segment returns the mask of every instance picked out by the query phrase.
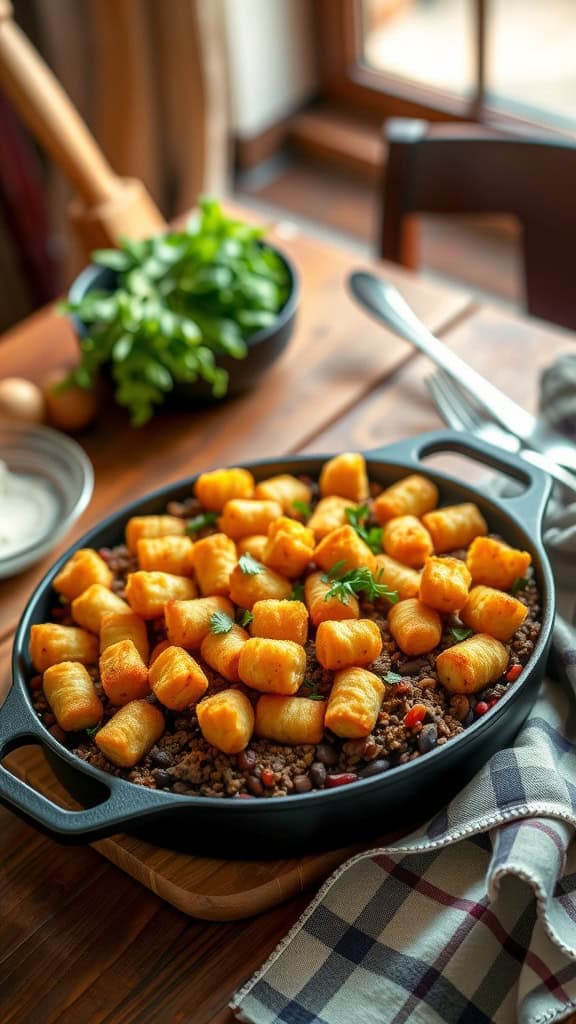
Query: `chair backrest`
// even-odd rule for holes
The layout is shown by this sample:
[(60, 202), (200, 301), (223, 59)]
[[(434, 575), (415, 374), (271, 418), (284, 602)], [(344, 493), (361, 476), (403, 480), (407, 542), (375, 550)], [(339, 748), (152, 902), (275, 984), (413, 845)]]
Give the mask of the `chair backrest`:
[(576, 144), (550, 136), (539, 138), (506, 135), (475, 125), (433, 125), (422, 121), (395, 119), (387, 122), (384, 129), (388, 147), (380, 228), (379, 251), (383, 258), (410, 265), (409, 243), (410, 239), (409, 217), (420, 214), (513, 214), (521, 224), (525, 293), (529, 313), (576, 329)]

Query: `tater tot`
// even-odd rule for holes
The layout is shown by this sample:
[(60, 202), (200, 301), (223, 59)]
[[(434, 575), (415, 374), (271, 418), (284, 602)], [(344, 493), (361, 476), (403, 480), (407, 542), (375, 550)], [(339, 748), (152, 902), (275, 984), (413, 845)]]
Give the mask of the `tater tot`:
[(319, 662), (325, 669), (338, 670), (352, 666), (362, 666), (370, 664), (378, 658), (382, 649), (382, 639), (379, 627), (373, 620), (367, 619), (341, 621), (323, 621), (318, 627), (316, 637), (316, 655)]
[(195, 495), (202, 505), (210, 511), (221, 512), (227, 501), (234, 499), (248, 499), (252, 497), (254, 492), (254, 478), (250, 472), (242, 468), (229, 468), (227, 469), (218, 469), (201, 474), (196, 481), (194, 488)]
[(485, 535), (488, 531), (487, 525), (478, 507), (473, 503), (463, 503), (458, 505), (444, 507), (428, 513), (422, 517), (422, 521), (432, 538), (434, 550), (437, 554), (466, 547), (479, 535)]
[(326, 709), (325, 724), (335, 735), (344, 738), (359, 738), (368, 736), (376, 724), (385, 689), (385, 685), (379, 677), (363, 668), (352, 667), (336, 673)]
[(442, 635), (442, 621), (437, 611), (427, 606), (417, 599), (411, 598), (392, 606), (388, 614), (388, 627), (392, 636), (402, 651), (409, 656), (416, 656), (432, 651), (440, 642)]
[(163, 614), (166, 603), (175, 600), (186, 600), (195, 598), (197, 593), (196, 584), (192, 579), (163, 572), (146, 572), (141, 570), (128, 574), (125, 590), (127, 600), (132, 610), (146, 620), (157, 618)]
[(282, 515), (282, 506), (277, 502), (273, 501), (233, 499), (226, 503), (218, 520), (219, 529), (234, 540), (247, 536), (258, 534), (267, 534), (268, 528), (274, 521)]
[(246, 553), (250, 554), (258, 561), (262, 562), (262, 557), (265, 549), (268, 542), (268, 538), (266, 534), (254, 535), (238, 539), (236, 546), (238, 557)]
[(342, 573), (365, 566), (373, 573), (376, 565), (375, 557), (368, 545), (361, 539), (350, 524), (339, 528), (326, 535), (318, 544), (314, 552), (314, 562), (327, 573), (337, 563), (342, 562)]
[(316, 744), (322, 740), (324, 729), (324, 716), (327, 702), (297, 697), (273, 695), (264, 695), (257, 701), (255, 729), (257, 736), (285, 745)]
[(511, 595), (496, 589), (480, 585), (471, 589), (466, 603), (460, 613), (460, 617), (466, 626), (478, 633), (486, 633), (501, 641), (509, 641), (526, 619), (528, 612), (527, 606)]
[(340, 527), (348, 524), (346, 509), (356, 507), (356, 502), (335, 495), (320, 499), (306, 525), (313, 530), (317, 542), (323, 539), (327, 534)]
[(227, 754), (235, 754), (245, 749), (250, 741), (254, 730), (255, 715), (250, 701), (246, 695), (239, 690), (233, 689), (225, 689), (203, 700), (197, 705), (196, 712), (202, 734), (208, 743)]
[(296, 578), (303, 574), (314, 555), (315, 540), (313, 531), (295, 520), (287, 517), (281, 517), (269, 526), (267, 543), (262, 556), (263, 562), (269, 567), (283, 576), (290, 578)]
[(452, 693), (473, 693), (481, 690), (498, 679), (506, 670), (509, 658), (507, 650), (501, 642), (486, 634), (477, 634), (441, 652), (436, 659), (436, 666), (439, 679), (445, 688)]
[(158, 701), (170, 709), (176, 711), (183, 710), (193, 704), (203, 696), (208, 687), (208, 680), (202, 668), (188, 652), (179, 647), (171, 646), (158, 655), (149, 670), (149, 678), (150, 686)]
[(257, 573), (245, 573), (239, 563), (234, 569), (230, 578), (230, 597), (235, 603), (244, 608), (249, 609), (258, 601), (269, 599), (282, 600), (288, 598), (292, 592), (292, 583), (287, 579), (268, 567), (264, 566)]
[(158, 708), (143, 700), (135, 700), (121, 707), (107, 723), (95, 734), (94, 742), (109, 761), (119, 767), (134, 767), (151, 749), (163, 733), (165, 725), (164, 716)]
[(441, 612), (446, 613), (459, 611), (466, 603), (471, 581), (471, 577), (465, 562), (459, 559), (450, 557), (430, 557), (426, 561), (421, 575), (419, 593), (420, 600), (425, 604)]
[(167, 536), (181, 536), (185, 534), (186, 524), (184, 519), (168, 515), (133, 516), (127, 523), (125, 533), (126, 543), (131, 553), (136, 555), (138, 540), (144, 538), (155, 538)]
[(66, 731), (78, 731), (95, 726), (101, 719), (103, 712), (103, 706), (97, 695), (93, 681), (84, 665), (77, 662), (61, 662), (48, 667), (43, 675), (43, 690), (47, 701), (60, 727)]
[(379, 523), (383, 525), (392, 518), (405, 515), (412, 515), (418, 518), (436, 507), (438, 500), (438, 489), (434, 483), (420, 474), (412, 474), (396, 482), (382, 492), (374, 501), (374, 513)]
[(113, 612), (108, 612), (102, 615), (100, 633), (100, 649), (101, 653), (109, 647), (118, 642), (125, 639), (132, 640), (143, 661), (147, 664), (149, 655), (149, 644), (146, 624), (142, 618), (134, 613), (120, 614)]
[(295, 600), (262, 600), (254, 604), (252, 610), (253, 618), (250, 628), (252, 636), (283, 640), (289, 640), (304, 645), (307, 639), (308, 629), (308, 612), (306, 607), (302, 602)]
[(257, 499), (277, 501), (281, 506), (284, 514), (296, 518), (300, 518), (301, 514), (296, 506), (300, 504), (308, 505), (311, 499), (311, 487), (291, 474), (280, 474), (260, 482), (255, 486), (254, 497)]
[(241, 681), (250, 688), (263, 692), (291, 695), (297, 692), (304, 679), (306, 664), (306, 655), (302, 646), (291, 641), (260, 638), (250, 638), (241, 649), (238, 668)]
[(417, 518), (411, 515), (404, 515), (389, 520), (384, 527), (382, 542), (385, 553), (393, 559), (414, 569), (420, 569), (427, 558), (435, 552), (431, 536), (427, 530)]
[(79, 662), (85, 665), (96, 664), (98, 657), (98, 642), (96, 637), (89, 632), (77, 627), (65, 626), (54, 623), (32, 625), (30, 632), (29, 652), (34, 668), (41, 673), (51, 666), (60, 662)]
[(317, 572), (309, 575), (305, 582), (305, 600), (313, 625), (318, 627), (321, 622), (329, 620), (335, 621), (359, 618), (359, 602), (353, 594), (347, 594), (345, 602), (334, 596), (326, 599), (332, 584), (323, 580), (323, 573)]
[(503, 542), (487, 536), (479, 536), (473, 540), (468, 550), (466, 561), (474, 584), (481, 584), (503, 590), (510, 590), (516, 580), (524, 577), (531, 563), (531, 556), (529, 552), (511, 547)]
[(231, 682), (239, 682), (238, 665), (241, 651), (244, 645), (249, 638), (248, 634), (241, 626), (234, 624), (228, 632), (216, 634), (210, 631), (205, 636), (201, 645), (201, 655), (205, 662), (225, 679)]
[(194, 544), (189, 537), (181, 536), (169, 536), (156, 538), (142, 538), (137, 541), (138, 568), (145, 571), (158, 571), (180, 576), (192, 576), (194, 568), (193, 561)]
[(100, 657), (99, 663), (100, 679), (104, 690), (111, 703), (115, 705), (124, 705), (132, 700), (141, 699), (148, 695), (150, 691), (148, 680), (148, 670), (132, 640), (128, 639), (123, 639), (105, 648)]
[(375, 578), (379, 584), (386, 584), (389, 589), (397, 592), (400, 600), (418, 596), (420, 584), (420, 573), (385, 554), (378, 554), (375, 559), (376, 563)]
[(210, 629), (212, 615), (216, 612), (223, 612), (234, 619), (234, 608), (231, 602), (226, 597), (217, 596), (189, 600), (168, 602), (165, 607), (165, 618), (168, 637), (172, 644), (188, 649), (199, 649), (204, 638)]
[(117, 595), (107, 588), (100, 584), (93, 584), (71, 602), (72, 617), (78, 625), (95, 634), (99, 634), (103, 615), (108, 612), (114, 612), (118, 614), (131, 614), (131, 607)]
[(99, 584), (109, 589), (112, 585), (113, 574), (102, 557), (94, 549), (78, 549), (65, 564), (53, 580), (53, 587), (60, 594), (71, 601), (93, 584)]
[(213, 595), (228, 596), (230, 588), (230, 576), (237, 563), (237, 554), (235, 542), (222, 533), (217, 533), (198, 541), (195, 546), (193, 557), (195, 574), (202, 594), (206, 596)]
[(325, 497), (334, 495), (352, 500), (357, 503), (364, 501), (369, 495), (369, 484), (364, 456), (359, 453), (342, 453), (327, 461), (322, 468), (319, 481), (321, 496)]

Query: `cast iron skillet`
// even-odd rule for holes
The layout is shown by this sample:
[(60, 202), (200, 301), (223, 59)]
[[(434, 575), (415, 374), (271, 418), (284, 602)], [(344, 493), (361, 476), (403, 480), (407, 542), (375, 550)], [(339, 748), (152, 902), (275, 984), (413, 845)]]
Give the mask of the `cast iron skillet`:
[[(31, 704), (26, 680), (33, 674), (27, 653), (30, 625), (49, 620), (53, 603), (52, 580), (73, 551), (82, 546), (105, 547), (122, 541), (125, 522), (131, 515), (161, 513), (168, 502), (190, 496), (194, 477), (132, 503), (81, 538), (45, 576), (24, 611), (13, 645), (13, 685), (0, 714), (0, 758), (26, 743), (41, 743), (64, 786), (86, 807), (77, 811), (63, 809), (0, 766), (0, 800), (60, 841), (91, 841), (122, 830), (137, 833), (160, 845), (227, 857), (279, 855), (286, 856), (323, 847), (349, 844), (366, 836), (390, 831), (408, 820), (425, 819), (470, 778), (492, 753), (510, 743), (529, 711), (545, 669), (554, 615), (554, 579), (540, 539), (542, 519), (551, 488), (549, 477), (515, 456), (477, 440), (447, 430), (417, 437), (366, 453), (369, 477), (386, 485), (421, 467), (422, 456), (442, 451), (460, 452), (500, 470), (526, 486), (521, 495), (504, 499), (495, 497), (426, 466), (424, 472), (439, 485), (442, 505), (475, 500), (485, 515), (492, 531), (500, 533), (509, 543), (530, 550), (542, 599), (542, 629), (534, 651), (519, 680), (493, 710), (445, 745), (409, 763), (344, 787), (268, 800), (191, 797), (143, 788), (90, 766), (57, 742), (38, 718)], [(315, 476), (328, 456), (303, 456), (248, 464), (257, 479), (285, 472)]]

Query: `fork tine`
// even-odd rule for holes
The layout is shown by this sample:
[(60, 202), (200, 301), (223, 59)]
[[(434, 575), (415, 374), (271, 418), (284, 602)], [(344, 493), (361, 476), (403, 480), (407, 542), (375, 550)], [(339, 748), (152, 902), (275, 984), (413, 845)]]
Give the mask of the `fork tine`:
[(465, 428), (462, 420), (453, 406), (451, 400), (451, 395), (446, 393), (438, 374), (434, 374), (425, 378), (425, 382), (430, 392), (434, 402), (440, 414), (447, 424), (449, 426), (456, 430), (463, 431)]
[(473, 397), (459, 388), (457, 383), (450, 376), (440, 370), (436, 373), (439, 388), (445, 402), (450, 405), (454, 415), (458, 417), (462, 424), (461, 429), (473, 432), (484, 422), (486, 417), (479, 415), (474, 403)]

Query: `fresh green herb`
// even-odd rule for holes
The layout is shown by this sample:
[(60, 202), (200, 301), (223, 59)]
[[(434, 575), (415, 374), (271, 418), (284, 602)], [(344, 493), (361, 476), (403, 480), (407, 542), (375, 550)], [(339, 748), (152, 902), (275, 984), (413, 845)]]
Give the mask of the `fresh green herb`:
[(298, 582), (293, 585), (292, 591), (288, 599), (296, 601), (304, 601), (305, 588), (303, 583)]
[(292, 506), (295, 510), (301, 514), (303, 518), (308, 519), (312, 515), (312, 511), (311, 507), (309, 503), (302, 501), (296, 500), (292, 502)]
[(382, 569), (375, 578), (367, 567), (362, 567), (342, 573), (342, 570), (346, 563), (342, 560), (336, 563), (332, 568), (329, 573), (322, 576), (323, 582), (332, 584), (330, 588), (326, 593), (324, 600), (335, 598), (340, 600), (342, 604), (347, 604), (350, 596), (357, 596), (362, 592), (371, 603), (378, 598), (384, 597), (392, 604), (398, 603), (399, 597), (398, 592), (389, 588), (387, 584), (378, 582), (382, 574)]
[(239, 558), (238, 564), (242, 573), (246, 575), (257, 575), (263, 573), (266, 568), (259, 562), (248, 552), (247, 552)]
[(218, 517), (218, 513), (214, 512), (205, 512), (199, 514), (187, 521), (186, 526), (186, 532), (189, 534), (193, 534), (198, 532), (202, 529), (215, 523)]
[(231, 630), (234, 624), (234, 620), (224, 611), (216, 611), (211, 615), (210, 622), (210, 632), (216, 635), (225, 634)]
[(84, 730), (89, 737), (92, 737), (100, 730), (102, 723), (100, 723), (92, 727), (88, 727)]
[(519, 577), (513, 582), (511, 589), (511, 593), (515, 594), (521, 589), (522, 589), (528, 584), (529, 580), (527, 577)]
[(252, 622), (254, 617), (252, 612), (249, 610), (244, 610), (240, 616), (239, 621), (239, 625), (243, 627), (247, 626)]
[(227, 394), (229, 373), (218, 365), (219, 357), (245, 358), (247, 351), (246, 341), (253, 333), (272, 324), (289, 296), (290, 278), (285, 264), (274, 250), (262, 243), (262, 230), (227, 217), (216, 200), (207, 198), (201, 201), (199, 215), (183, 230), (141, 241), (122, 239), (118, 250), (98, 250), (92, 254), (93, 262), (117, 274), (115, 291), (90, 290), (79, 301), (60, 304), (60, 310), (78, 316), (87, 332), (80, 342), (81, 362), (66, 380), (90, 390), (101, 366), (107, 364), (116, 388), (116, 401), (129, 410), (134, 427), (146, 423), (176, 384), (203, 380), (210, 384), (215, 398)]
[(356, 507), (350, 507), (346, 508), (345, 513), (349, 523), (360, 537), (369, 547), (373, 553), (378, 553), (382, 551), (382, 541), (383, 527), (373, 527), (367, 528), (365, 522), (369, 515), (370, 511), (368, 505), (361, 505)]
[(319, 691), (317, 683), (309, 679), (305, 679), (302, 684), (303, 687), (307, 688), (310, 692), (306, 694), (307, 699), (319, 701), (325, 700), (325, 696)]
[(390, 671), (388, 671), (383, 678), (383, 681), (389, 684), (397, 684), (402, 680), (402, 676), (400, 674)]
[(450, 627), (449, 632), (452, 637), (456, 642), (460, 642), (465, 640), (473, 634), (473, 630), (465, 627)]

